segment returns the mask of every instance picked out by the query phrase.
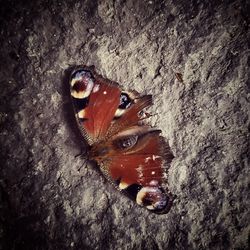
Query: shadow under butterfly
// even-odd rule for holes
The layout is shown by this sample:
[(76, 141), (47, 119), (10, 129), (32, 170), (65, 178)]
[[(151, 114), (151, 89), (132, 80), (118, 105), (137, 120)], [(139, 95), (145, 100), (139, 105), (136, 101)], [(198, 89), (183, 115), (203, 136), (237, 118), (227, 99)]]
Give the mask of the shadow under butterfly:
[(145, 207), (149, 210), (158, 213), (167, 213), (171, 208), (174, 198), (165, 185), (166, 181), (165, 174), (171, 162), (174, 157), (168, 144), (160, 134), (161, 130), (152, 127), (144, 122), (150, 115), (143, 110), (152, 105), (152, 95), (147, 95), (141, 96), (135, 91), (126, 91), (121, 88), (118, 83), (104, 78), (96, 73), (94, 66), (77, 66), (72, 71), (70, 77), (70, 92), (78, 126), (84, 138), (87, 142), (89, 146), (87, 153), (88, 160), (96, 162), (104, 176), (120, 191), (124, 193), (131, 198), (138, 204)]

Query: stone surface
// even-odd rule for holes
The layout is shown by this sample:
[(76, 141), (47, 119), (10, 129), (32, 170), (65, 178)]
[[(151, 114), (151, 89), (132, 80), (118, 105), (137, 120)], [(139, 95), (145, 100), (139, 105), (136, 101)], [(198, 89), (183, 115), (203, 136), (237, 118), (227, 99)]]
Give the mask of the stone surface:
[[(249, 245), (249, 206), (249, 118), (250, 112), (249, 73), (249, 1), (138, 1), (127, 0), (105, 1), (15, 1), (7, 0), (1, 3), (0, 18), (1, 29), (0, 38), (0, 136), (1, 150), (0, 187), (0, 249), (247, 249)], [(157, 126), (170, 141), (175, 157), (169, 172), (169, 188), (178, 197), (171, 211), (165, 215), (155, 215), (138, 206), (115, 190), (93, 166), (86, 166), (84, 157), (75, 157), (85, 147), (76, 128), (67, 90), (67, 73), (71, 66), (80, 64), (95, 65), (99, 73), (141, 93), (153, 94), (155, 104), (149, 111), (156, 115), (151, 118), (151, 123)], [(175, 73), (182, 73), (183, 82), (175, 77)]]

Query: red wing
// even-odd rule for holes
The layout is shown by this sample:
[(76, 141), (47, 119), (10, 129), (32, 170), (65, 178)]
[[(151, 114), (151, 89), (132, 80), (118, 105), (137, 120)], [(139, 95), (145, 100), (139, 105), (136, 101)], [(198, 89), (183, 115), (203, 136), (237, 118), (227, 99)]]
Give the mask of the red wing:
[(105, 79), (100, 76), (96, 75), (94, 71), (87, 67), (83, 68), (80, 68), (74, 71), (71, 76), (71, 94), (76, 115), (80, 128), (82, 128), (83, 134), (90, 144), (92, 144), (97, 141), (99, 141), (105, 136), (107, 131), (110, 126), (120, 102), (120, 90), (117, 84)]
[(128, 92), (119, 90), (120, 88), (118, 84), (102, 77), (95, 72), (92, 67), (88, 67), (84, 66), (75, 70), (71, 75), (70, 83), (71, 87), (71, 94), (78, 123), (82, 131), (85, 138), (91, 144), (105, 139), (106, 140), (120, 131), (130, 126), (137, 125), (143, 118), (141, 115), (141, 111), (152, 104), (152, 95), (141, 96), (135, 91)]
[[(165, 192), (162, 186), (164, 178), (164, 174), (166, 169), (170, 164), (173, 158), (173, 156), (168, 145), (159, 134), (160, 130), (154, 130), (150, 129), (146, 126), (136, 126), (124, 131), (113, 137), (108, 148), (110, 149), (105, 161), (97, 161), (105, 173), (105, 175), (115, 183), (119, 184), (119, 189), (125, 192), (130, 196), (135, 199), (138, 204), (146, 206), (147, 208), (156, 212), (167, 212), (171, 206), (173, 198), (172, 198), (171, 194)], [(100, 157), (99, 160), (103, 160), (104, 158)]]
[(136, 184), (144, 186), (155, 186), (155, 184), (159, 185), (162, 181), (163, 176), (162, 165), (162, 158), (156, 155), (157, 159), (153, 160), (154, 155), (150, 154), (144, 155), (132, 155), (124, 156), (119, 155), (112, 158), (112, 164), (109, 169), (111, 177), (115, 180), (119, 180), (121, 189), (124, 189), (121, 187), (126, 187), (133, 184)]
[(85, 121), (83, 125), (85, 129), (89, 133), (95, 138), (103, 138), (105, 135), (113, 119), (115, 112), (118, 108), (120, 97), (120, 91), (118, 88), (96, 80), (95, 84), (100, 87), (97, 92), (92, 92), (89, 98), (89, 103), (85, 110)]
[(131, 97), (134, 98), (130, 107), (124, 110), (124, 112), (112, 125), (108, 131), (108, 134), (113, 135), (124, 129), (131, 126), (136, 125), (140, 122), (139, 121), (143, 120), (144, 118), (141, 113), (143, 110), (145, 108), (152, 105), (152, 97), (151, 95), (139, 96), (138, 95)]
[[(150, 186), (159, 185), (162, 183), (164, 171), (163, 162), (168, 161), (165, 163), (169, 164), (173, 157), (171, 152), (167, 145), (164, 146), (165, 143), (156, 131), (154, 133), (149, 135), (141, 145), (137, 145), (130, 151), (122, 153), (116, 152), (111, 157), (111, 162), (109, 166), (109, 173), (111, 177), (115, 180), (119, 180), (122, 186), (127, 186), (133, 184), (138, 184), (144, 186)], [(166, 152), (168, 152), (168, 158), (166, 158)]]

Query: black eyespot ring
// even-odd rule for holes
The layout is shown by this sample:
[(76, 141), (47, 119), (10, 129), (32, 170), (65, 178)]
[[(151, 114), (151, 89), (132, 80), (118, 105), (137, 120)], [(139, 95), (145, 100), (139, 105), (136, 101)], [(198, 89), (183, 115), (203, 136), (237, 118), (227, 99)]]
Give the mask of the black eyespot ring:
[(132, 100), (127, 93), (122, 92), (120, 96), (120, 100), (119, 109), (127, 109), (131, 106), (132, 102)]

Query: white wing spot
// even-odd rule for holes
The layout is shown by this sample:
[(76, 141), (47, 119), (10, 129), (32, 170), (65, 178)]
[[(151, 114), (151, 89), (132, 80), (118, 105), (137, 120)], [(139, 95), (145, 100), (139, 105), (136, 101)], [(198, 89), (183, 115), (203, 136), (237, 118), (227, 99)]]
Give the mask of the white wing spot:
[(162, 158), (160, 156), (154, 155), (153, 154), (152, 158), (154, 161), (159, 158)]
[(100, 85), (98, 84), (96, 85), (95, 85), (93, 89), (93, 93), (98, 92), (100, 88)]
[(84, 109), (78, 112), (78, 117), (83, 119), (85, 116), (85, 110)]
[(149, 162), (149, 160), (153, 159), (150, 157), (146, 157), (144, 161), (145, 163)]
[(152, 186), (156, 186), (159, 185), (158, 181), (156, 180), (152, 180), (152, 182), (151, 180), (149, 184)]
[(115, 113), (115, 117), (121, 117), (125, 112), (125, 110), (121, 109), (118, 108)]
[(102, 93), (105, 95), (108, 93), (105, 91)]
[(143, 169), (141, 165), (138, 165), (140, 166), (136, 168), (136, 169), (138, 173), (138, 177), (141, 179), (143, 179)]
[(127, 183), (123, 182), (122, 181), (119, 185), (119, 187), (122, 191), (122, 189), (126, 189), (129, 185)]

